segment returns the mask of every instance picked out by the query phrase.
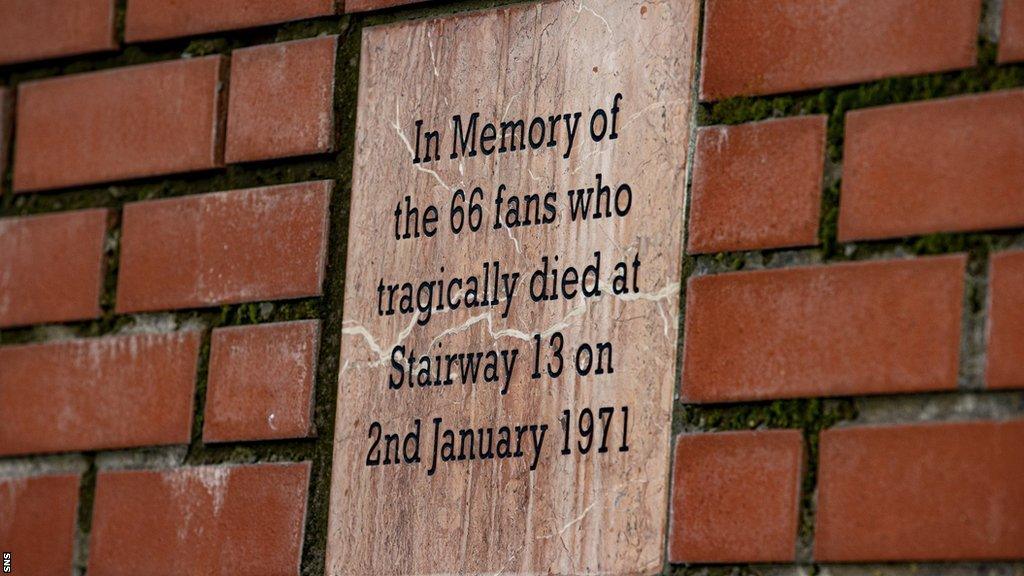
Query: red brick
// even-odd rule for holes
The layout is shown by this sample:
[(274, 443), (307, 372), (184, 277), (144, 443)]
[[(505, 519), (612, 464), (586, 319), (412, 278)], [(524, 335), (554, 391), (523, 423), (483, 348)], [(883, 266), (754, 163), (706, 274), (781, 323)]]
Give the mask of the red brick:
[(780, 2), (776, 0), (708, 0), (705, 10), (701, 95), (703, 100), (714, 100), (736, 96), (779, 93), (873, 80), (891, 76), (916, 74), (965, 68), (974, 65), (981, 0), (859, 0), (855, 2)]
[(795, 560), (803, 460), (803, 440), (800, 432), (793, 430), (733, 432), (713, 434), (683, 434), (676, 440), (669, 549), (671, 563), (703, 563), (790, 562)]
[(995, 389), (1024, 388), (1024, 251), (996, 253), (991, 259), (987, 367), (987, 387)]
[(222, 164), (220, 91), (225, 58), (216, 56), (143, 65), (23, 83), (19, 87), (18, 97), (14, 189), (23, 192), (214, 168)]
[(126, 18), (126, 41), (135, 42), (162, 39), (259, 26), (336, 14), (336, 0), (220, 0), (213, 2), (206, 0), (129, 0)]
[(5, 407), (4, 416), (0, 421), (0, 455), (92, 450), (187, 443), (190, 437), (193, 397), (200, 339), (199, 332), (181, 332), (170, 334), (145, 334), (0, 347), (0, 405)]
[(88, 573), (93, 576), (126, 576), (142, 574), (202, 574), (212, 576), (226, 576), (240, 574), (293, 575), (299, 572), (310, 469), (308, 463), (241, 466), (217, 466), (158, 471), (133, 471), (101, 472), (98, 476), (90, 540)]
[(0, 64), (8, 64), (117, 49), (117, 44), (114, 37), (115, 6), (112, 0), (7, 0), (0, 3)]
[(227, 162), (241, 162), (327, 152), (334, 149), (334, 124), (333, 103), (335, 59), (337, 48), (337, 35), (254, 47), (235, 51), (232, 55), (231, 84), (229, 99), (226, 150)]
[(978, 422), (866, 427), (830, 430), (822, 432), (815, 551), (815, 560), (829, 562), (915, 560), (1001, 560), (1024, 559), (1024, 421), (1006, 422)]
[(263, 440), (307, 437), (313, 433), (312, 415), (317, 353), (319, 340), (319, 321), (311, 320), (253, 326), (224, 328), (213, 331), (203, 435), (204, 442), (220, 442), (238, 440)]
[(28, 217), (0, 219), (0, 295), (0, 327), (17, 326), (37, 323), (81, 320), (99, 317), (101, 313), (99, 301), (103, 279), (103, 250), (109, 213), (104, 208)]
[(75, 475), (60, 475), (18, 478), (0, 478), (0, 551), (10, 553), (12, 573), (41, 576), (58, 575), (65, 576), (72, 573), (72, 567), (79, 484), (79, 477)]
[(703, 253), (810, 245), (817, 243), (825, 143), (826, 116), (810, 116), (737, 125), (700, 128), (698, 132), (691, 205), (688, 247), (689, 253)]
[(321, 295), (325, 260), (328, 204), (332, 183), (328, 181), (241, 190), (129, 204), (125, 207), (116, 309), (119, 313), (210, 306), (251, 301), (299, 298)]
[(691, 278), (687, 290), (682, 397), (687, 402), (726, 402), (786, 398), (954, 390), (957, 382), (964, 276), (966, 257), (956, 255), (912, 260), (877, 261), (810, 267), (733, 273)]
[(427, 2), (425, 0), (344, 0), (345, 13), (353, 13), (370, 11), (421, 3)]
[(1024, 226), (1024, 131), (1020, 128), (1024, 114), (1024, 89), (910, 104), (888, 106), (852, 112), (847, 115), (844, 168), (838, 234), (841, 241)]
[(1001, 63), (1024, 61), (1024, 0), (1003, 0), (1003, 10), (999, 43), (998, 60)]

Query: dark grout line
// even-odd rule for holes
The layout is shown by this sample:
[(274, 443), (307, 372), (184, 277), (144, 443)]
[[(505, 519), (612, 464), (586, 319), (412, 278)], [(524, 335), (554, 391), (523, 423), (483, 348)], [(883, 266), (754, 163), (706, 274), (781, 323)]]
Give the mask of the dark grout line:
[(89, 538), (91, 533), (93, 510), (93, 503), (95, 498), (97, 481), (97, 470), (95, 454), (86, 454), (88, 466), (81, 476), (79, 487), (78, 504), (75, 528), (74, 559), (73, 563), (76, 573), (85, 574), (87, 570), (89, 555)]
[(311, 473), (307, 504), (305, 535), (302, 550), (301, 574), (321, 576), (325, 569), (333, 458), (335, 417), (337, 408), (338, 373), (341, 357), (341, 338), (347, 258), (351, 180), (354, 159), (356, 106), (361, 45), (360, 27), (357, 22), (339, 38), (335, 64), (335, 155), (338, 171), (329, 209), (328, 247), (320, 312), (320, 348), (318, 353), (315, 386), (314, 423), (316, 436), (311, 447)]

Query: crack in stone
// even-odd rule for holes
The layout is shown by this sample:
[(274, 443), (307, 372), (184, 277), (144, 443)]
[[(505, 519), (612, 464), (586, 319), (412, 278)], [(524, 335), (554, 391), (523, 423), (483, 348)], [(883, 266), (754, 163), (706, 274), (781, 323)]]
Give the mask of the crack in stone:
[[(371, 351), (377, 355), (378, 360), (366, 363), (358, 362), (354, 364), (375, 367), (383, 365), (391, 361), (390, 351), (406, 340), (415, 328), (417, 319), (414, 314), (407, 326), (399, 333), (395, 342), (386, 351), (377, 341), (375, 337), (362, 325), (353, 321), (343, 322), (342, 335), (361, 336)], [(443, 330), (433, 337), (426, 347), (430, 349), (443, 338), (464, 332), (481, 322), (485, 322), (489, 335), (493, 341), (506, 337), (513, 338), (528, 342), (533, 339), (533, 335), (514, 328), (495, 329), (492, 312), (489, 311), (470, 317), (460, 324)], [(599, 286), (612, 298), (628, 302), (637, 301), (645, 301), (655, 303), (663, 320), (664, 333), (667, 337), (671, 326), (675, 326), (675, 319), (664, 312), (662, 302), (678, 293), (681, 285), (677, 282), (669, 284), (654, 293), (639, 292), (624, 294), (612, 294), (608, 282), (600, 282)], [(573, 325), (571, 320), (586, 313), (591, 302), (603, 300), (603, 296), (600, 298), (581, 301), (561, 319), (539, 333), (541, 337), (547, 337), (555, 332), (567, 329)], [(347, 359), (340, 372), (344, 372), (352, 363)], [(452, 310), (445, 310), (437, 313), (446, 313)]]
[[(406, 136), (402, 130), (399, 122), (400, 112), (399, 106), (396, 102), (396, 112), (395, 119), (392, 125), (401, 140), (410, 154), (410, 158), (415, 158), (416, 154), (414, 149)], [(450, 186), (444, 182), (437, 172), (423, 167), (420, 163), (412, 165), (419, 171), (429, 174), (448, 192), (452, 191)]]
[(609, 23), (605, 17), (598, 13), (588, 6), (587, 6), (581, 1), (577, 9), (577, 14), (585, 10), (589, 12), (600, 20), (604, 25), (606, 29), (609, 34), (614, 33)]

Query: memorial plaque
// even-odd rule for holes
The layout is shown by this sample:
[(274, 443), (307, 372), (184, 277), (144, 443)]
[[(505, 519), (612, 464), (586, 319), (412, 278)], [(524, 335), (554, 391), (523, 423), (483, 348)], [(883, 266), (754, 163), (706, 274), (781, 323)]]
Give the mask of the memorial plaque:
[(686, 153), (691, 127), (697, 0), (649, 1), (593, 0), (533, 3), (430, 20), (367, 28), (363, 35), (327, 556), (327, 574), (596, 573), (654, 573), (664, 565), (672, 407), (676, 359)]

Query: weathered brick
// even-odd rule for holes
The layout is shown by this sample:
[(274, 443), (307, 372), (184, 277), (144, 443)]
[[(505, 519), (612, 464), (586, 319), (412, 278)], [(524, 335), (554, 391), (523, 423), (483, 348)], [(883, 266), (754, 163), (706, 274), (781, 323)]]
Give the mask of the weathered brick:
[(1024, 90), (1009, 91), (860, 110), (847, 114), (844, 167), (838, 233), (840, 241), (1024, 226), (1024, 131), (1020, 128), (1024, 114)]
[(313, 431), (312, 417), (314, 384), (319, 337), (319, 321), (311, 320), (282, 323), (217, 329), (213, 332), (203, 434), (204, 442), (296, 438), (310, 436)]
[(1024, 61), (1024, 0), (1002, 0), (1003, 9), (999, 42), (998, 61), (1002, 63)]
[(125, 36), (127, 42), (136, 42), (186, 36), (280, 23), (335, 14), (337, 0), (220, 0), (213, 2), (206, 0), (130, 0), (127, 9)]
[(92, 450), (187, 443), (190, 437), (193, 397), (200, 339), (199, 332), (181, 332), (170, 334), (145, 334), (0, 347), (0, 406), (4, 406), (4, 417), (0, 419), (0, 455)]
[(963, 255), (906, 260), (878, 261), (724, 274), (691, 278), (687, 288), (682, 396), (687, 402), (725, 402), (800, 397), (872, 394), (956, 389), (957, 381), (965, 260)]
[(873, 80), (890, 76), (917, 74), (970, 67), (975, 63), (977, 33), (981, 0), (860, 0), (856, 2), (779, 2), (775, 0), (708, 0), (705, 10), (701, 95), (703, 100), (714, 100), (736, 96), (778, 93)]
[(8, 64), (117, 49), (114, 21), (115, 9), (114, 0), (48, 0), (44, 2), (37, 0), (4, 0), (0, 5), (0, 64)]
[(27, 217), (0, 219), (0, 301), (0, 327), (90, 319), (100, 316), (100, 295), (103, 278), (103, 251), (109, 213), (103, 208)]
[(337, 48), (337, 36), (325, 37), (259, 46), (235, 51), (232, 57), (226, 149), (226, 162), (241, 162), (327, 152), (334, 148), (334, 124), (333, 103), (335, 59)]
[(795, 430), (683, 434), (676, 441), (669, 543), (670, 562), (692, 563), (791, 562), (795, 560), (799, 505), (803, 463), (803, 441), (801, 433)]
[(213, 168), (222, 165), (220, 90), (225, 59), (219, 56), (143, 65), (22, 83), (18, 90), (17, 123), (14, 169), (14, 189), (18, 192), (32, 191)]
[(825, 562), (923, 560), (1004, 560), (1024, 558), (1024, 445), (1024, 421), (1005, 422), (975, 422), (866, 427), (828, 430), (822, 433), (820, 445), (819, 486), (814, 553), (816, 560)]
[(239, 574), (298, 574), (303, 537), (310, 467), (308, 463), (241, 466), (215, 466), (156, 471), (131, 471), (101, 472), (98, 476), (90, 539), (88, 574), (98, 576), (153, 574), (201, 574), (213, 576), (227, 576)]
[(428, 0), (344, 0), (345, 13), (353, 13), (384, 9), (426, 2)]
[(688, 247), (689, 253), (701, 253), (811, 245), (817, 243), (825, 143), (826, 116), (811, 116), (730, 126), (702, 127), (698, 132), (692, 191)]
[(995, 254), (991, 259), (989, 317), (987, 360), (987, 387), (995, 389), (1024, 388), (1024, 251), (1014, 251)]
[(11, 573), (41, 576), (58, 575), (65, 576), (72, 573), (72, 566), (79, 485), (79, 475), (46, 476), (9, 478), (0, 478), (0, 552), (11, 553)]
[(332, 185), (329, 180), (307, 183), (232, 191), (187, 197), (127, 204), (125, 208), (116, 309), (118, 313), (209, 306), (250, 301), (285, 299), (320, 295), (322, 287), (326, 246), (328, 204)]

